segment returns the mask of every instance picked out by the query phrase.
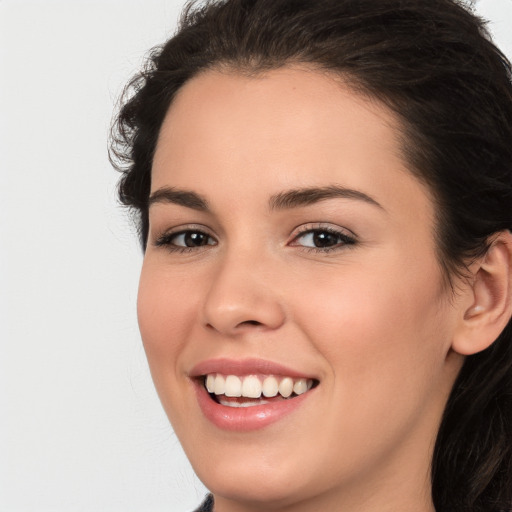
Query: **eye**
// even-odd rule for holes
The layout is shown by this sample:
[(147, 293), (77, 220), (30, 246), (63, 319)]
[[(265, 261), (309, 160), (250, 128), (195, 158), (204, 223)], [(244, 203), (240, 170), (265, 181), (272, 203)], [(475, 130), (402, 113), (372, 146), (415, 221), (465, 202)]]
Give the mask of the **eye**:
[(208, 245), (213, 245), (212, 238), (205, 233), (192, 231), (186, 231), (172, 236), (170, 242), (174, 245), (184, 247), (198, 247)]
[(322, 251), (326, 252), (327, 251), (340, 248), (347, 245), (352, 245), (356, 243), (355, 238), (341, 231), (332, 228), (318, 227), (320, 228), (306, 229), (300, 233), (295, 237), (290, 245), (295, 246), (301, 246), (308, 249)]
[(213, 237), (203, 231), (190, 229), (188, 230), (184, 230), (177, 232), (164, 234), (156, 240), (155, 245), (158, 246), (166, 246), (171, 250), (182, 251), (193, 250), (193, 249), (216, 244), (217, 243)]

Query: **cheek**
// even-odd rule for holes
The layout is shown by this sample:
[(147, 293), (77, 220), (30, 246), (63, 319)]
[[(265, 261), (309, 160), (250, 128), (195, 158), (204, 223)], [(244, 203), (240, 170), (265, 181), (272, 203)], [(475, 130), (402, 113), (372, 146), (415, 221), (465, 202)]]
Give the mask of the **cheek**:
[(159, 371), (168, 371), (168, 367), (173, 364), (185, 345), (186, 333), (190, 330), (197, 315), (197, 305), (194, 300), (197, 295), (192, 288), (193, 280), (184, 278), (180, 280), (175, 273), (166, 272), (164, 267), (155, 264), (150, 260), (144, 262), (140, 278), (137, 305), (138, 321), (142, 339), (153, 376), (157, 379)]
[(330, 365), (338, 383), (353, 390), (355, 395), (363, 393), (377, 397), (386, 392), (409, 390), (414, 394), (429, 385), (434, 372), (442, 371), (449, 333), (443, 327), (443, 319), (439, 317), (441, 281), (431, 277), (439, 274), (436, 262), (424, 262), (433, 272), (417, 272), (417, 266), (387, 265), (385, 260), (381, 260), (379, 267), (363, 265), (359, 269), (354, 264), (346, 271), (333, 272), (329, 279), (316, 279), (314, 283), (303, 282), (303, 290), (307, 290), (296, 313), (297, 320)]
[[(329, 365), (332, 378), (323, 381), (332, 402), (338, 404), (324, 420), (328, 438), (350, 439), (352, 443), (344, 448), (348, 458), (352, 457), (362, 465), (371, 465), (375, 455), (381, 454), (385, 446), (397, 446), (412, 430), (432, 427), (444, 407), (446, 382), (443, 377), (447, 330), (443, 329), (439, 313), (439, 286), (431, 278), (418, 282), (416, 273), (408, 274), (406, 270), (385, 273), (368, 271), (359, 273), (352, 267), (351, 272), (330, 281), (317, 279), (316, 284), (303, 282), (303, 290), (309, 290), (302, 298), (295, 313), (302, 330)], [(325, 453), (329, 454), (329, 446), (325, 446)]]
[(190, 392), (188, 380), (183, 378), (183, 371), (180, 365), (181, 358), (187, 346), (191, 331), (198, 317), (198, 290), (194, 289), (193, 280), (188, 276), (178, 277), (175, 272), (166, 271), (165, 265), (157, 264), (149, 258), (143, 264), (140, 280), (137, 305), (139, 327), (152, 378), (159, 397), (171, 423), (175, 427), (180, 425), (180, 419), (190, 417), (190, 404), (182, 399)]

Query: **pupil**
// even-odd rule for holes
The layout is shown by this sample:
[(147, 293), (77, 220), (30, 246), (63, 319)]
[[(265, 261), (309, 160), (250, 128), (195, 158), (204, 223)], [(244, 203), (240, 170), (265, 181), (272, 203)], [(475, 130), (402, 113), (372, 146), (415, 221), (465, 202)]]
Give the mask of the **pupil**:
[(314, 242), (315, 246), (320, 247), (329, 247), (338, 244), (337, 235), (327, 232), (318, 232), (314, 234)]
[(185, 245), (188, 247), (194, 247), (207, 245), (208, 241), (208, 236), (202, 233), (192, 232), (191, 233), (187, 233), (185, 236)]

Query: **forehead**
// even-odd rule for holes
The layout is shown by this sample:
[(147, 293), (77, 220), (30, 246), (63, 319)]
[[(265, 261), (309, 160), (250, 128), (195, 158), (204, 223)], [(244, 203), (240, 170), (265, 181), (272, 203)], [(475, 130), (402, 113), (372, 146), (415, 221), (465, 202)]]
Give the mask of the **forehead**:
[(402, 154), (400, 125), (394, 113), (381, 103), (355, 92), (339, 77), (310, 69), (287, 67), (252, 76), (233, 72), (207, 71), (190, 80), (178, 93), (167, 114), (161, 130), (153, 164), (152, 191), (164, 186), (191, 188), (207, 195), (213, 180), (226, 185), (226, 199), (233, 194), (234, 181), (252, 191), (268, 195), (278, 193), (284, 188), (333, 184), (363, 190), (373, 196), (399, 193), (405, 201), (410, 200), (411, 188), (420, 188), (424, 196), (427, 192), (410, 172)]
[[(297, 152), (299, 142), (306, 143), (303, 149), (311, 150), (317, 147), (320, 152), (327, 144), (342, 148), (346, 154), (356, 139), (359, 147), (363, 142), (370, 148), (382, 148), (401, 157), (396, 141), (400, 126), (393, 113), (382, 104), (357, 94), (335, 75), (310, 69), (287, 67), (252, 76), (231, 72), (207, 71), (190, 80), (179, 91), (169, 109), (161, 129), (158, 146), (173, 144), (176, 158), (182, 155), (178, 148), (187, 149), (182, 143), (194, 140), (201, 141), (201, 150), (212, 150), (215, 144), (228, 149), (243, 144), (244, 150), (253, 153), (271, 149), (274, 155), (279, 149)], [(159, 165), (157, 147), (154, 164)]]

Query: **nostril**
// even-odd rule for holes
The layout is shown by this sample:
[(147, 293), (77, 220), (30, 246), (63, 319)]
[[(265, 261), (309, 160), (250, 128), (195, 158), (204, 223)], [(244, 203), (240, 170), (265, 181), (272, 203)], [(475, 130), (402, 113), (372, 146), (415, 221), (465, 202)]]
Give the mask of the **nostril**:
[[(260, 326), (264, 325), (264, 324), (255, 320), (249, 320), (247, 321), (243, 321), (237, 324), (236, 327), (253, 326)], [(206, 327), (210, 329), (215, 329), (214, 325), (210, 324), (212, 323), (208, 323), (207, 322)]]
[(248, 320), (250, 321), (245, 321), (240, 323), (239, 325), (242, 326), (244, 325), (259, 326), (263, 324), (259, 322), (254, 320)]

